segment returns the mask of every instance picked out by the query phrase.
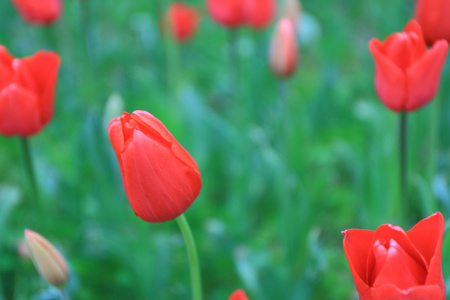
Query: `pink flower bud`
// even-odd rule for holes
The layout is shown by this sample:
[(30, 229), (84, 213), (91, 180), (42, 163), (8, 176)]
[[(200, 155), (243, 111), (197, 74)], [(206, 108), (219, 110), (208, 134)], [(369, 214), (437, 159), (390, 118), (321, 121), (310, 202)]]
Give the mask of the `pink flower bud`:
[(34, 264), (41, 277), (50, 284), (57, 287), (62, 287), (66, 282), (69, 275), (67, 265), (65, 260), (58, 250), (46, 239), (37, 233), (31, 230), (25, 229), (25, 240), (31, 255)]
[(295, 72), (297, 66), (298, 60), (296, 35), (294, 26), (292, 22), (289, 18), (285, 17), (278, 22), (273, 36), (271, 42), (269, 56), (269, 63), (272, 70), (278, 77), (287, 77), (291, 75)]

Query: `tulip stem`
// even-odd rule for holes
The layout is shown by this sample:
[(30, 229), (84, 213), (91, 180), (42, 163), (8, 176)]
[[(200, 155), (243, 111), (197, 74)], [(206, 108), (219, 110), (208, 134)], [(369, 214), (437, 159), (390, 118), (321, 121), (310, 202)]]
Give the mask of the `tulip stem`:
[(68, 295), (67, 289), (63, 288), (65, 289), (61, 289), (60, 292), (61, 300), (70, 300), (69, 293)]
[(409, 203), (407, 195), (407, 112), (401, 110), (399, 118), (399, 147), (400, 177), (400, 201), (401, 206), (406, 213), (405, 214), (404, 222), (408, 222), (411, 211), (410, 203)]
[(88, 7), (89, 3), (88, 2), (90, 1), (79, 1), (80, 8), (79, 13), (79, 20), (82, 33), (82, 37), (85, 54), (85, 58), (88, 62), (92, 62), (90, 50), (91, 49), (88, 28), (88, 22), (89, 24), (88, 15), (89, 8)]
[(31, 190), (30, 191), (31, 195), (31, 199), (36, 209), (36, 212), (38, 212), (39, 206), (39, 197), (38, 192), (33, 164), (31, 156), (28, 138), (24, 137), (21, 137), (21, 144), (24, 162), (25, 166), (25, 170), (27, 174)]
[(202, 298), (201, 276), (200, 271), (200, 267), (196, 248), (194, 239), (189, 225), (185, 216), (183, 214), (176, 218), (176, 220), (182, 233), (187, 249), (189, 259), (190, 267), (191, 278), (192, 288), (192, 296), (193, 300), (201, 300)]

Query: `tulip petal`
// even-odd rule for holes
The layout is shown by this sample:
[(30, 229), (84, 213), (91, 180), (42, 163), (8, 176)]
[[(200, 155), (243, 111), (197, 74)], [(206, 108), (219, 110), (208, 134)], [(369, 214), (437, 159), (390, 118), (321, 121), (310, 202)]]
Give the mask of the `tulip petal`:
[[(179, 144), (170, 132), (160, 120), (155, 117), (151, 114), (145, 111), (134, 111), (132, 116), (135, 120), (140, 121), (139, 124), (145, 128), (146, 134), (154, 135), (156, 139), (163, 139), (170, 144), (174, 155), (183, 163), (188, 165), (192, 170), (198, 170), (197, 164), (190, 154)], [(200, 173), (197, 174), (200, 175)]]
[(22, 88), (14, 84), (12, 84), (5, 88), (4, 88), (0, 94), (0, 133), (7, 136), (16, 135), (28, 136), (37, 133), (42, 127), (40, 120), (37, 99), (33, 93)]
[(374, 246), (375, 266), (373, 272), (373, 282), (372, 286), (373, 288), (388, 284), (394, 284), (401, 289), (406, 289), (412, 286), (423, 285), (425, 282), (427, 274), (427, 270), (413, 259), (393, 238), (384, 245), (379, 243)]
[(123, 173), (126, 180), (128, 196), (131, 205), (136, 214), (145, 221), (152, 222), (162, 222), (174, 219), (186, 210), (192, 203), (198, 195), (200, 186), (198, 180), (198, 175), (193, 173), (192, 169), (174, 156), (173, 152), (165, 143), (161, 143), (157, 140), (147, 137), (140, 130), (135, 130), (132, 139), (122, 154)]
[[(413, 244), (402, 228), (389, 224), (385, 224), (378, 227), (374, 234), (374, 239), (371, 245), (374, 245), (377, 240), (384, 241), (394, 240), (395, 242), (399, 244), (402, 249), (425, 270), (429, 269), (428, 268), (428, 264), (423, 257), (417, 248)], [(367, 270), (374, 270), (376, 262), (374, 252), (373, 254), (374, 249), (372, 246), (369, 251), (368, 260)], [(368, 282), (370, 286), (374, 283), (377, 274), (373, 274), (373, 272), (370, 272), (367, 283)]]
[(448, 43), (444, 40), (440, 40), (435, 43), (432, 48), (423, 55), (420, 59), (407, 69), (407, 82), (408, 100), (405, 107), (408, 111), (417, 109), (431, 101), (435, 96), (438, 90), (442, 68), (446, 59), (448, 51)]
[(275, 11), (275, 4), (274, 0), (246, 0), (244, 7), (244, 14), (247, 24), (252, 27), (257, 29), (261, 29), (265, 27), (272, 21)]
[(406, 100), (406, 80), (404, 72), (379, 50), (383, 47), (383, 43), (376, 39), (372, 39), (369, 43), (369, 48), (375, 60), (375, 88), (378, 96), (385, 105), (392, 110), (399, 112), (403, 109), (403, 105)]
[(238, 289), (232, 293), (228, 299), (229, 300), (249, 300), (244, 290), (240, 289)]
[(438, 212), (419, 222), (409, 231), (407, 233), (411, 240), (423, 255), (425, 260), (429, 263), (428, 276), (425, 284), (430, 285), (440, 285), (442, 293), (444, 294), (445, 288), (442, 272), (441, 264), (442, 248), (442, 243), (444, 231), (444, 219), (441, 213)]
[(39, 107), (41, 111), (41, 121), (43, 125), (49, 122), (53, 114), (55, 90), (60, 62), (60, 57), (55, 52), (47, 51), (39, 51), (32, 56), (13, 61), (16, 73), (15, 82), (31, 91), (33, 91), (37, 94), (39, 101)]
[(0, 91), (4, 88), (11, 83), (13, 77), (12, 62), (14, 58), (11, 56), (5, 47), (0, 45)]
[(442, 300), (446, 297), (443, 298), (439, 286), (432, 285), (416, 286), (412, 287), (407, 290), (403, 290), (398, 288), (392, 284), (388, 284), (376, 288), (372, 288), (373, 300), (436, 300)]
[(367, 284), (368, 280), (367, 267), (368, 255), (370, 250), (373, 245), (373, 241), (374, 231), (357, 229), (351, 229), (341, 232), (344, 234), (343, 245), (344, 251), (346, 255), (356, 288), (358, 290), (361, 300), (371, 300), (371, 294), (369, 285)]
[(239, 26), (243, 24), (243, 0), (207, 0), (207, 7), (209, 12), (211, 16), (217, 23), (233, 28)]

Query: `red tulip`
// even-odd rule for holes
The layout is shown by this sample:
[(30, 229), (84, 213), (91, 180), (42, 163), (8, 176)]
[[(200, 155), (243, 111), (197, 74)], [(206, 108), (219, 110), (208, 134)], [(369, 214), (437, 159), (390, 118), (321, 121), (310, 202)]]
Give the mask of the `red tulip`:
[(244, 17), (243, 13), (244, 9), (244, 0), (207, 0), (207, 7), (210, 14), (213, 19), (218, 23), (225, 26), (233, 28), (239, 26), (243, 25), (244, 21)]
[(192, 37), (196, 30), (200, 17), (196, 10), (180, 2), (174, 2), (169, 8), (167, 15), (167, 21), (172, 34), (177, 41), (182, 42), (186, 41)]
[(125, 112), (122, 116), (114, 118), (110, 123), (108, 128), (110, 141), (117, 157), (126, 194), (136, 215), (147, 222), (163, 222), (174, 219), (180, 215), (189, 207), (199, 194), (202, 184), (199, 170), (195, 161), (159, 120), (149, 113), (144, 111), (136, 111), (131, 114)]
[(272, 20), (275, 13), (275, 0), (245, 0), (245, 9), (244, 13), (246, 22), (249, 26), (254, 28), (259, 29), (266, 27)]
[(343, 231), (344, 236), (343, 245), (360, 300), (384, 300), (388, 299), (399, 300), (445, 300), (445, 289), (441, 266), (441, 252), (444, 229), (444, 219), (441, 213), (437, 212), (416, 224), (412, 229), (406, 232), (400, 227), (388, 224), (382, 225), (375, 231), (356, 229), (351, 229)]
[(415, 19), (418, 21), (422, 28), (425, 40), (428, 45), (432, 44), (438, 40), (442, 39), (446, 39), (450, 44), (450, 1), (444, 0), (416, 0), (415, 13)]
[(211, 16), (217, 23), (232, 28), (245, 25), (258, 29), (266, 27), (272, 20), (275, 13), (275, 0), (206, 0), (208, 9)]
[(28, 22), (39, 25), (44, 25), (49, 24), (53, 22), (58, 19), (61, 14), (62, 10), (62, 4), (61, 0), (11, 0), (22, 17)]
[(230, 296), (228, 300), (249, 300), (244, 290), (240, 289), (239, 289), (235, 291), (230, 295)]
[(293, 74), (296, 70), (298, 59), (298, 51), (295, 28), (290, 18), (285, 17), (279, 21), (276, 27), (275, 32), (271, 40), (269, 56), (269, 63), (272, 70), (275, 74), (281, 77), (287, 77)]
[(369, 42), (369, 47), (375, 61), (375, 86), (378, 96), (387, 107), (398, 112), (403, 110), (412, 111), (417, 109), (431, 101), (437, 92), (439, 85), (441, 71), (447, 55), (448, 49), (448, 43), (444, 40), (440, 40), (435, 43), (431, 49), (427, 50), (422, 34), (420, 26), (416, 21), (412, 20), (406, 26), (403, 32), (390, 35), (384, 42), (374, 39)]
[(15, 135), (26, 136), (32, 135), (38, 133), (51, 119), (53, 115), (54, 97), (57, 78), (60, 61), (59, 57), (55, 52), (40, 51), (32, 56), (20, 59), (13, 58), (5, 47), (0, 45), (0, 133), (9, 136)]

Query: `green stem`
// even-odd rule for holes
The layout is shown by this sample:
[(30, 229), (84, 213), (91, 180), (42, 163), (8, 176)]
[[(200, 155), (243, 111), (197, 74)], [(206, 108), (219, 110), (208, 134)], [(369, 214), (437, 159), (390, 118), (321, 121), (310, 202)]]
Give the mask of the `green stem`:
[(32, 161), (29, 144), (28, 138), (24, 137), (21, 137), (21, 145), (25, 167), (25, 170), (27, 174), (29, 182), (30, 188), (30, 196), (31, 200), (34, 204), (37, 212), (39, 208), (39, 197), (38, 190), (36, 182), (35, 174)]
[(411, 206), (408, 199), (407, 194), (407, 112), (401, 110), (399, 118), (399, 151), (400, 173), (400, 204), (399, 211), (404, 211), (404, 217), (402, 221), (408, 223), (410, 218), (411, 210)]
[(88, 33), (88, 9), (89, 1), (78, 1), (80, 6), (80, 10), (79, 14), (80, 20), (80, 25), (82, 33), (82, 37), (84, 48), (86, 59), (88, 62), (92, 62), (91, 53), (90, 49), (91, 51), (90, 39)]
[(193, 236), (186, 218), (182, 213), (176, 220), (179, 226), (183, 236), (187, 249), (189, 259), (191, 276), (192, 292), (193, 300), (201, 300), (202, 298), (201, 276), (200, 271), (200, 267), (196, 248)]
[(70, 300), (69, 293), (68, 295), (67, 289), (64, 288), (60, 290), (60, 294), (61, 300)]

